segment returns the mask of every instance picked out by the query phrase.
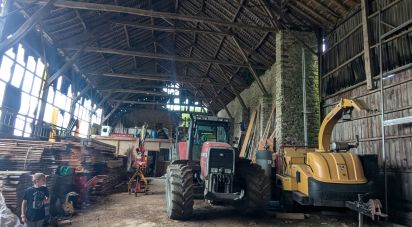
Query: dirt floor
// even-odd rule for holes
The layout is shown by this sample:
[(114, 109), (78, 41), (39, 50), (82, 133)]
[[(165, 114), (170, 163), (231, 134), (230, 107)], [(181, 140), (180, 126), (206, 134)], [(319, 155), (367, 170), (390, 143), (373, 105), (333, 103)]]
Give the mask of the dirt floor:
[[(168, 219), (165, 212), (164, 189), (164, 180), (160, 178), (156, 178), (151, 181), (150, 189), (153, 194), (136, 197), (127, 193), (118, 193), (107, 197), (103, 197), (100, 202), (92, 205), (78, 213), (72, 220), (72, 225), (68, 223), (61, 223), (62, 226), (97, 226), (123, 227), (136, 226), (141, 227), (164, 226), (269, 226), (357, 226), (357, 218), (356, 214), (345, 210), (337, 211), (322, 211), (310, 209), (304, 211), (308, 217), (304, 220), (288, 220), (275, 218), (275, 213), (270, 213), (260, 218), (245, 217), (240, 215), (234, 208), (230, 207), (211, 206), (201, 200), (195, 203), (193, 218), (187, 221), (176, 221)], [(388, 226), (388, 223), (382, 223), (378, 225), (372, 224), (366, 226)]]

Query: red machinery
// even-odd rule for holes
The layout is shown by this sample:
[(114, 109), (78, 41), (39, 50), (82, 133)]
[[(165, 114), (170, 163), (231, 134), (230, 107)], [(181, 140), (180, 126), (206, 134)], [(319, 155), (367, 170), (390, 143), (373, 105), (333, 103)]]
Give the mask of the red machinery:
[[(129, 179), (128, 184), (128, 190), (129, 194), (134, 193), (136, 197), (138, 192), (139, 193), (147, 193), (148, 191), (148, 186), (147, 188), (148, 183), (147, 180), (144, 175), (147, 165), (147, 154), (144, 145), (145, 138), (147, 125), (142, 126), (141, 135), (139, 141), (138, 148), (136, 148), (136, 157), (134, 161), (133, 163), (132, 161), (132, 168), (136, 170), (132, 177)], [(135, 183), (134, 187), (132, 186), (134, 181)]]
[(187, 140), (184, 141), (176, 140), (177, 145), (173, 146), (172, 154), (178, 154), (168, 167), (165, 181), (166, 189), (166, 212), (169, 218), (179, 220), (189, 218), (193, 211), (194, 199), (206, 200), (212, 204), (219, 205), (233, 205), (239, 209), (243, 214), (258, 214), (262, 212), (268, 203), (270, 196), (270, 187), (269, 180), (265, 175), (261, 167), (245, 159), (239, 158), (234, 148), (229, 144), (230, 138), (230, 124), (229, 119), (214, 117), (216, 116), (191, 116)]

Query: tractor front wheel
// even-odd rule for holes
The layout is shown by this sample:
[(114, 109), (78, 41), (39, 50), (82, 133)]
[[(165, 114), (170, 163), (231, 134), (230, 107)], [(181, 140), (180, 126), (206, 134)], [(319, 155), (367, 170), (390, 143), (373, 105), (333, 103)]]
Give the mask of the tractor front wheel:
[(166, 210), (167, 214), (170, 219), (178, 220), (182, 220), (186, 219), (190, 217), (193, 211), (194, 198), (193, 193), (193, 177), (192, 170), (189, 165), (179, 164), (172, 164), (168, 167), (167, 171), (165, 183), (166, 199)]
[(264, 172), (259, 165), (243, 160), (244, 161), (239, 161), (236, 167), (236, 171), (237, 179), (240, 185), (245, 191), (245, 196), (241, 203), (237, 204), (237, 208), (243, 213), (247, 215), (256, 215), (264, 213), (270, 199), (270, 183), (268, 177), (265, 176)]

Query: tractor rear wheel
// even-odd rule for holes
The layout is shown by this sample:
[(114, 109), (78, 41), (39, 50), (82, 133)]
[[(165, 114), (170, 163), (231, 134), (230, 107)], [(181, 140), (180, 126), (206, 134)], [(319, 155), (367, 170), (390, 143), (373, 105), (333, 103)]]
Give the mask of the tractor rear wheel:
[(193, 193), (193, 176), (191, 167), (187, 165), (181, 164), (172, 164), (168, 167), (167, 171), (165, 183), (166, 197), (166, 208), (167, 214), (170, 219), (179, 220), (186, 219), (190, 217), (193, 211), (194, 198)]
[(247, 215), (252, 215), (263, 214), (268, 203), (270, 199), (270, 184), (269, 180), (267, 176), (265, 176), (264, 172), (259, 165), (251, 163), (245, 160), (243, 160), (238, 162), (236, 169), (237, 179), (242, 188), (245, 190), (245, 196), (241, 203), (237, 204), (238, 209), (243, 213)]

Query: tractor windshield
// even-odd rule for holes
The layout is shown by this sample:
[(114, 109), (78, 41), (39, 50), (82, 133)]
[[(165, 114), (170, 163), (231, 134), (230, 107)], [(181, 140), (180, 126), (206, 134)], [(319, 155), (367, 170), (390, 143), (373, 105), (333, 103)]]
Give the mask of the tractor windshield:
[(229, 143), (229, 126), (227, 122), (218, 122), (202, 121), (198, 121), (195, 128), (193, 140), (193, 160), (200, 160), (200, 156), (201, 148), (204, 142), (220, 142)]

